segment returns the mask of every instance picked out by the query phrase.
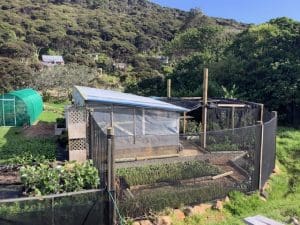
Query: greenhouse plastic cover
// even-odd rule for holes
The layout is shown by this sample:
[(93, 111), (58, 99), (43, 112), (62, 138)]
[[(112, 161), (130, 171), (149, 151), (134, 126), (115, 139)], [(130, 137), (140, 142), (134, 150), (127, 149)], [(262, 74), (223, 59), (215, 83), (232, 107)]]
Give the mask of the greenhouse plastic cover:
[[(152, 98), (139, 96), (115, 91), (99, 89), (79, 86), (75, 86), (75, 91), (77, 90), (81, 96), (85, 101), (94, 102), (99, 102), (109, 104), (113, 104), (131, 106), (137, 107), (150, 108), (161, 109), (171, 111), (182, 112), (189, 111), (188, 109), (181, 107), (168, 103), (157, 100)], [(76, 95), (75, 96), (76, 99)]]
[[(26, 107), (26, 109), (23, 113), (23, 109), (20, 107), (19, 109), (19, 104), (17, 103), (16, 106), (17, 125), (23, 125), (22, 123), (28, 122), (31, 126), (38, 118), (42, 112), (43, 110), (43, 102), (42, 98), (38, 92), (32, 89), (28, 88), (29, 89), (24, 89), (10, 92), (6, 94), (5, 94), (3, 98), (7, 98), (11, 99), (15, 97), (17, 98), (17, 102), (18, 102), (21, 101)], [(22, 120), (25, 115), (21, 115), (25, 113), (27, 117), (28, 116), (29, 121), (22, 121)]]

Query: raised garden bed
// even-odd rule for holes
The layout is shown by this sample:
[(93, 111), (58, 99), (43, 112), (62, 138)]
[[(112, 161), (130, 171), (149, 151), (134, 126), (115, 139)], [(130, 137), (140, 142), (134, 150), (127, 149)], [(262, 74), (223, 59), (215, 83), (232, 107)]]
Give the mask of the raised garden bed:
[(142, 167), (121, 168), (117, 169), (117, 176), (121, 177), (124, 181), (128, 187), (139, 185), (148, 185), (163, 182), (177, 182), (181, 180), (196, 178), (207, 176), (211, 176), (219, 174), (220, 170), (216, 167), (208, 163), (201, 161), (192, 161), (188, 162), (182, 162), (166, 164), (149, 165)]

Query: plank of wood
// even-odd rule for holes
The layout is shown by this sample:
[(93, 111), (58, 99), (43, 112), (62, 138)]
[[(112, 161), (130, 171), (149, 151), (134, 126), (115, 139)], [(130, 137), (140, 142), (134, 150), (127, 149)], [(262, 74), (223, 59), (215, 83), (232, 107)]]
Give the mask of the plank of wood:
[(228, 176), (233, 174), (233, 171), (229, 171), (227, 172), (226, 172), (222, 174), (217, 175), (212, 177), (212, 180), (214, 180), (224, 177)]
[(256, 215), (258, 216), (249, 217), (245, 218), (244, 221), (246, 224), (251, 225), (284, 225), (284, 224), (268, 218), (260, 215)]

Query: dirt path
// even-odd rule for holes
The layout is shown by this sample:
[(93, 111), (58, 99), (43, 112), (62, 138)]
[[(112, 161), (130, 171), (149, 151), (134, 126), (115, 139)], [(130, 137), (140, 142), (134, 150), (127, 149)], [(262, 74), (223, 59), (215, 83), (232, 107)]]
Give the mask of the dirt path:
[(24, 129), (22, 133), (23, 133), (24, 136), (28, 138), (46, 138), (53, 137), (54, 135), (54, 127), (55, 125), (51, 123), (39, 122), (37, 124)]

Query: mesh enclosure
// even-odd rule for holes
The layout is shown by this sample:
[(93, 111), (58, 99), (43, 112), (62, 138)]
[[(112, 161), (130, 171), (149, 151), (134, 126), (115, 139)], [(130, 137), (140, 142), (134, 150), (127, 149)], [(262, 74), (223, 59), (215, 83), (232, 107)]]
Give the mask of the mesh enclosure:
[(112, 126), (115, 134), (113, 139), (116, 161), (114, 165), (116, 176), (116, 190), (117, 202), (121, 215), (127, 217), (139, 217), (163, 210), (167, 207), (178, 208), (184, 205), (193, 205), (225, 197), (231, 191), (235, 190), (245, 192), (249, 192), (260, 189), (260, 185), (264, 184), (269, 177), (275, 162), (275, 152), (276, 118), (275, 114), (270, 114), (265, 110), (263, 122), (261, 124), (261, 106), (249, 103), (250, 107), (231, 108), (223, 107), (209, 109), (211, 116), (207, 119), (211, 123), (215, 122), (206, 133), (206, 148), (201, 147), (201, 141), (204, 133), (199, 129), (200, 125), (196, 117), (188, 117), (193, 123), (184, 124), (189, 132), (184, 135), (179, 135), (179, 114), (155, 110), (110, 106), (94, 108), (91, 114), (91, 155), (104, 179), (107, 177), (106, 171), (111, 167), (107, 157), (108, 147), (106, 131), (108, 127)]
[(50, 196), (46, 196), (42, 198), (28, 198), (9, 200), (0, 200), (0, 225), (38, 225), (42, 224), (49, 225), (63, 225), (67, 224), (78, 225), (98, 225), (107, 224), (105, 217), (106, 213), (105, 209), (106, 201), (103, 191), (99, 190), (87, 191), (75, 194), (73, 193), (62, 195), (64, 194)]
[(268, 117), (271, 118), (268, 122), (264, 123), (263, 134), (263, 144), (262, 159), (261, 178), (260, 187), (262, 188), (265, 184), (269, 177), (272, 173), (275, 167), (276, 147), (276, 139), (277, 121), (277, 117), (275, 113), (274, 112), (270, 113), (270, 111)]
[(260, 108), (254, 107), (246, 106), (240, 108), (230, 107), (208, 108), (208, 112), (207, 121), (208, 121), (207, 128), (209, 131), (212, 130), (221, 130), (237, 128), (249, 126), (251, 126), (257, 123), (260, 119)]

